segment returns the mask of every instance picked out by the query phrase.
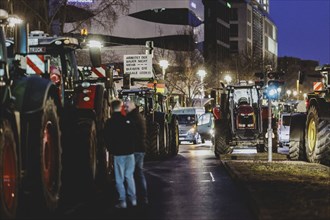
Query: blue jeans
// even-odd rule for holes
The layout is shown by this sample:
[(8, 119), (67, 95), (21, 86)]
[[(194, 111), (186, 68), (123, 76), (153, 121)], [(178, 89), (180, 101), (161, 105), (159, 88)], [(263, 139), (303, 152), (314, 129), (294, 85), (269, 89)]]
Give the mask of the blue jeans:
[[(126, 155), (114, 156), (114, 168), (116, 187), (117, 190), (119, 195), (119, 201), (122, 202), (126, 202), (126, 193), (130, 202), (135, 201), (136, 201), (136, 193), (134, 177), (134, 169), (135, 161), (134, 156), (135, 155), (131, 154), (130, 155)], [(124, 183), (126, 182), (127, 189), (126, 190)]]
[(135, 159), (135, 179), (137, 190), (138, 197), (143, 200), (147, 200), (147, 185), (145, 177), (143, 170), (143, 166), (145, 153), (143, 152), (136, 152), (134, 153)]

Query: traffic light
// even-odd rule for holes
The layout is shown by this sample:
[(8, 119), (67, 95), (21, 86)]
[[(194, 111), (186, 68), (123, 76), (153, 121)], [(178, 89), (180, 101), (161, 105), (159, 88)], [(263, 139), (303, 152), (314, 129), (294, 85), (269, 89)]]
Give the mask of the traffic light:
[(153, 58), (153, 56), (154, 42), (152, 41), (146, 41), (146, 46), (145, 44), (146, 48), (146, 52), (145, 50), (146, 54), (151, 54)]
[(267, 75), (268, 79), (276, 79), (277, 80), (281, 78), (284, 74), (283, 72), (269, 72)]
[(260, 80), (264, 79), (264, 73), (262, 72), (258, 72), (254, 74), (256, 76), (254, 77), (258, 77)]

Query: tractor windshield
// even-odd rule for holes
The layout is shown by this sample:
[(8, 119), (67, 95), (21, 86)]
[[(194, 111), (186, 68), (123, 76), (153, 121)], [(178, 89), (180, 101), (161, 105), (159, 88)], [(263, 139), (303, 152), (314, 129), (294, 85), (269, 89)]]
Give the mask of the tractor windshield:
[(241, 102), (245, 104), (251, 105), (258, 102), (258, 94), (256, 89), (254, 88), (235, 88), (234, 93), (234, 103), (237, 104), (241, 104)]

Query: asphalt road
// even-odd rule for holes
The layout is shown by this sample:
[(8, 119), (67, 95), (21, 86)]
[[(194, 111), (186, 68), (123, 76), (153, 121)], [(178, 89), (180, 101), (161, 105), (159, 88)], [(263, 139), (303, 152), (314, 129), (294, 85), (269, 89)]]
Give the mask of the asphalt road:
[(94, 198), (87, 199), (87, 201), (78, 203), (64, 209), (58, 214), (52, 217), (60, 219), (68, 218), (87, 219), (98, 219), (102, 218), (111, 219), (159, 219), (163, 220), (167, 219), (171, 220), (180, 219), (202, 220), (219, 219), (225, 220), (234, 219), (244, 220), (255, 219), (248, 207), (247, 201), (244, 195), (230, 177), (220, 161), (216, 159), (211, 151), (209, 143), (202, 145), (192, 145), (188, 144), (180, 145), (180, 150), (177, 156), (161, 161), (149, 161), (145, 163), (145, 170), (148, 186), (150, 203), (148, 207), (138, 207), (119, 210), (114, 208), (114, 186), (109, 186), (108, 192), (101, 192)]

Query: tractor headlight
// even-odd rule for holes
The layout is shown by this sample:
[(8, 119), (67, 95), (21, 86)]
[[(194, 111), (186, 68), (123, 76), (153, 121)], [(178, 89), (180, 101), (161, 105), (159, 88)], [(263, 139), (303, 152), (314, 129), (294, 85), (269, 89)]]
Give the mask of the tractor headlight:
[(194, 127), (192, 128), (187, 132), (190, 133), (195, 133), (195, 128)]

